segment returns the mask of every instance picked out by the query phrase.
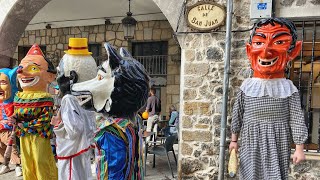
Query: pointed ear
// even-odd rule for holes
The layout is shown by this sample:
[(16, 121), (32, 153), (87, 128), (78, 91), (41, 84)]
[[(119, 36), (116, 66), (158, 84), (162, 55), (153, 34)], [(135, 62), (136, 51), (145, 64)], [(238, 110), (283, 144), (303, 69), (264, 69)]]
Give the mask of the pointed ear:
[(246, 44), (246, 50), (247, 56), (250, 62), (251, 62), (251, 58), (252, 60), (251, 55), (251, 48), (252, 48), (251, 44), (247, 43)]
[(116, 51), (109, 43), (105, 43), (104, 45), (107, 53), (108, 55), (109, 63), (112, 70), (118, 67), (122, 58), (118, 55)]
[(294, 59), (300, 54), (302, 46), (302, 41), (297, 41), (295, 46), (288, 55), (289, 59), (287, 60), (290, 61)]
[(128, 52), (125, 48), (121, 47), (120, 50), (120, 55), (123, 56), (121, 57), (132, 58), (132, 56), (129, 51)]

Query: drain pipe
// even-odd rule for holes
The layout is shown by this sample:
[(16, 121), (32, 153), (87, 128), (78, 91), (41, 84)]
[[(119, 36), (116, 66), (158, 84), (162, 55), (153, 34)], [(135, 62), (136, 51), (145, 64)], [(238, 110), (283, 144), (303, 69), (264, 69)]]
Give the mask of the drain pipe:
[(224, 74), (223, 95), (223, 102), (222, 113), (221, 122), (220, 139), (220, 143), (219, 164), (219, 175), (218, 180), (223, 180), (224, 178), (225, 158), (225, 154), (226, 134), (227, 114), (228, 95), (229, 87), (230, 62), (231, 37), (232, 19), (233, 4), (233, 0), (228, 0), (227, 3), (227, 10), (226, 31), (226, 42), (225, 47), (224, 68)]

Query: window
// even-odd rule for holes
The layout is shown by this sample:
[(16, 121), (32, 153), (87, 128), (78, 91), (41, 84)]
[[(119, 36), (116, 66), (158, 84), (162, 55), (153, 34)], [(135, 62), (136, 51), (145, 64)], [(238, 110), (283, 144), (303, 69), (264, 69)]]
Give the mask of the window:
[(306, 148), (311, 151), (316, 150), (320, 153), (320, 128), (319, 124), (320, 120), (320, 33), (316, 33), (320, 31), (320, 21), (298, 21), (294, 23), (297, 25), (298, 35), (298, 40), (303, 40), (302, 50), (300, 56), (298, 57), (292, 62), (290, 72), (289, 71), (290, 78), (298, 88), (301, 96), (301, 104), (304, 111), (306, 124), (308, 128), (309, 132), (309, 136)]

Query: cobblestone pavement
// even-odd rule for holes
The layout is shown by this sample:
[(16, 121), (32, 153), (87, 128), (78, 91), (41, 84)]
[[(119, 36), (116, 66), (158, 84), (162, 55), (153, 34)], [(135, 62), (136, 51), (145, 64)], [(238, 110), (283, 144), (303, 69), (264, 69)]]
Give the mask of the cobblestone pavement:
[[(174, 156), (173, 158), (172, 152), (169, 152), (169, 156), (173, 170), (175, 178), (172, 178), (172, 176), (167, 162), (167, 158), (165, 156), (161, 157), (156, 157), (156, 161), (155, 168), (152, 168), (153, 157), (152, 155), (148, 155), (147, 162), (147, 170), (145, 180), (175, 180), (177, 177), (177, 167), (174, 161)], [(0, 174), (0, 179), (3, 180), (23, 180), (23, 177), (16, 177), (15, 174), (15, 169), (14, 171), (15, 166), (10, 166), (11, 171), (8, 173), (1, 175)], [(92, 164), (92, 170), (94, 178), (92, 179), (96, 180), (95, 173), (95, 166), (96, 165)], [(174, 148), (175, 149), (176, 155), (177, 156), (178, 149), (176, 144)]]

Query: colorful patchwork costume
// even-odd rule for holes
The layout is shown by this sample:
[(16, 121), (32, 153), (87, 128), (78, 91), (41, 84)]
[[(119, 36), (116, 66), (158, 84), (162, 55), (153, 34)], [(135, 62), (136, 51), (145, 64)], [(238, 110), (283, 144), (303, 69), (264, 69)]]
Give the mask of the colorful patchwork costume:
[(54, 101), (50, 94), (46, 92), (47, 85), (54, 80), (55, 74), (54, 68), (50, 61), (45, 59), (38, 45), (31, 46), (31, 48), (25, 58), (21, 62), (17, 71), (18, 75), (17, 75), (20, 85), (24, 92), (18, 92), (14, 100), (14, 111), (17, 123), (16, 133), (20, 138), (21, 155), (23, 166), (23, 175), (25, 180), (57, 180), (57, 169), (51, 147), (50, 142), (50, 138), (52, 131), (52, 127), (50, 123), (53, 113), (53, 109)]

